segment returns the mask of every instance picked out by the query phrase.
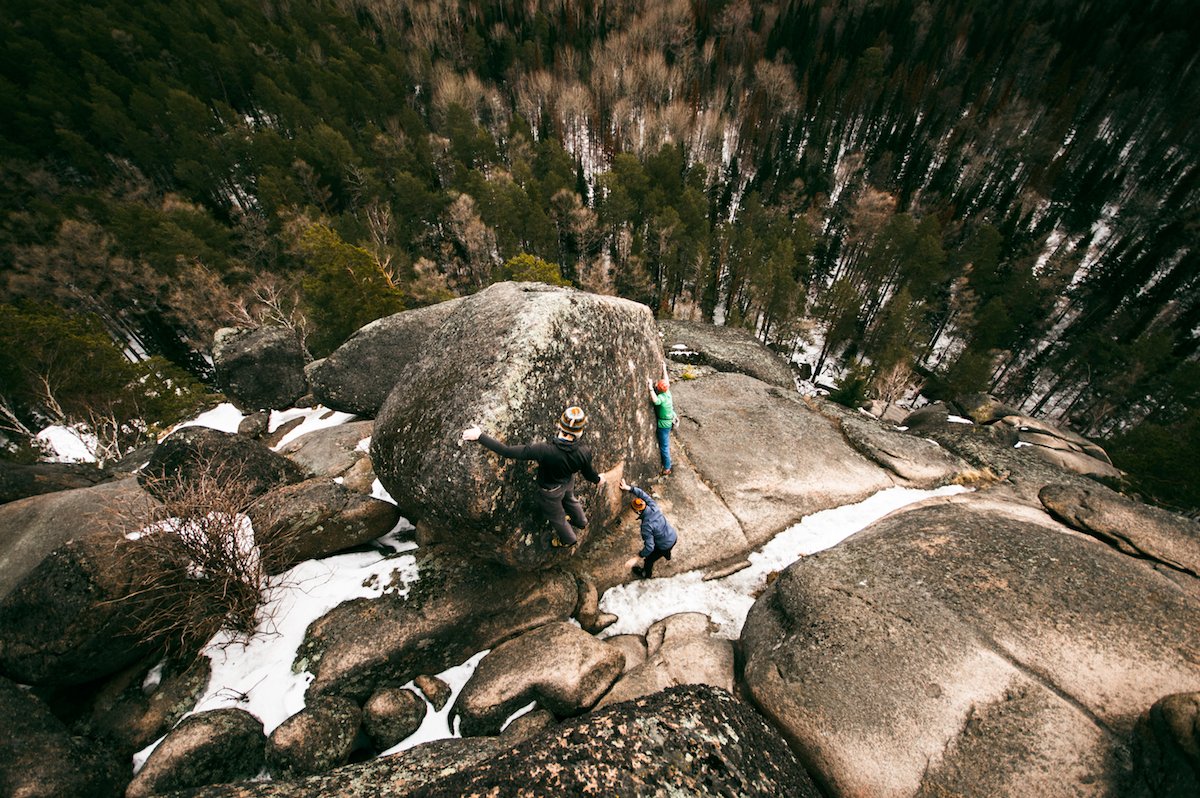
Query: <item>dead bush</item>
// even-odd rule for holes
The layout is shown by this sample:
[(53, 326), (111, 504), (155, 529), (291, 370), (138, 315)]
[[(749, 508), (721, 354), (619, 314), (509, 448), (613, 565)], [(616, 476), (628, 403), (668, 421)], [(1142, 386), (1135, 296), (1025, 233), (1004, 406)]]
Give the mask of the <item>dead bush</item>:
[(177, 474), (148, 478), (144, 487), (160, 502), (131, 504), (116, 513), (116, 525), (131, 543), (124, 551), (133, 579), (133, 590), (124, 600), (137, 603), (138, 634), (163, 645), (172, 659), (192, 660), (217, 633), (226, 630), (232, 641), (252, 636), (259, 624), (269, 582), (263, 559), (276, 556), (257, 547), (246, 509), (255, 498), (253, 488), (238, 466), (219, 466), (204, 463), (185, 478)]

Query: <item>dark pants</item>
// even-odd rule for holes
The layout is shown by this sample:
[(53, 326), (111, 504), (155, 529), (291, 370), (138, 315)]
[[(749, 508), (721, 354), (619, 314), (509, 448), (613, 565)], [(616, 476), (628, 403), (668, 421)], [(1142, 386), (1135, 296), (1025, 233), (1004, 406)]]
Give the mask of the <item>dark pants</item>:
[(574, 494), (574, 478), (570, 482), (552, 489), (539, 488), (537, 494), (538, 503), (546, 519), (554, 529), (560, 541), (567, 545), (573, 545), (578, 539), (572, 526), (579, 529), (586, 528), (587, 520), (582, 505)]
[(644, 559), (642, 570), (645, 577), (649, 579), (652, 575), (653, 564), (660, 559), (671, 560), (671, 548), (665, 549), (660, 549), (656, 548), (653, 552)]

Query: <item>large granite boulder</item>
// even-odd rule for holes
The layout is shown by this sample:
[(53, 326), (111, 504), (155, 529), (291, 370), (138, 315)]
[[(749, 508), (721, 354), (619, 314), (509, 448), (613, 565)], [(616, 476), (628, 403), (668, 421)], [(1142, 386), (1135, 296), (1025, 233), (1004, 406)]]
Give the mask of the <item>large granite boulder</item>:
[(395, 687), (384, 687), (374, 692), (363, 705), (362, 728), (377, 751), (384, 751), (401, 742), (419, 729), (428, 711), (429, 704), (413, 690)]
[(51, 552), (69, 541), (102, 531), (121, 513), (142, 513), (157, 502), (140, 487), (135, 476), (90, 487), (66, 490), (25, 498), (0, 506), (0, 599), (6, 595)]
[(589, 416), (582, 442), (592, 448), (596, 470), (610, 473), (609, 484), (598, 488), (579, 478), (576, 488), (591, 522), (580, 541), (609, 523), (621, 509), (619, 477), (635, 482), (656, 471), (652, 407), (645, 385), (646, 377), (661, 372), (662, 356), (649, 308), (635, 302), (536, 283), (498, 283), (464, 300), (437, 330), (425, 354), (406, 369), (376, 417), (370, 452), (378, 478), (425, 542), (447, 541), (473, 554), (530, 571), (568, 560), (573, 548), (551, 548), (552, 533), (535, 502), (536, 468), (530, 462), (504, 459), (478, 444), (461, 440), (461, 431), (473, 423), (506, 444), (527, 444), (552, 438), (564, 407), (579, 404)]
[(236, 480), (244, 485), (249, 496), (259, 497), (276, 487), (301, 482), (306, 476), (300, 466), (257, 441), (235, 433), (229, 433), (202, 426), (187, 426), (174, 431), (161, 442), (138, 477), (140, 484), (153, 495), (174, 481), (195, 482), (203, 475)]
[(1135, 745), (1135, 758), (1140, 769), (1142, 785), (1150, 795), (1160, 798), (1189, 798), (1200, 794), (1200, 692), (1189, 692), (1165, 696), (1148, 709), (1139, 720)]
[(284, 721), (269, 736), (265, 750), (266, 765), (273, 778), (283, 780), (322, 773), (347, 763), (359, 733), (363, 711), (354, 701), (339, 697), (322, 697), (308, 701), (304, 708)]
[(707, 484), (712, 485), (738, 521), (751, 547), (763, 544), (779, 532), (815, 512), (862, 500), (878, 491), (898, 484), (888, 473), (850, 447), (836, 422), (816, 411), (798, 392), (782, 389), (740, 374), (720, 373), (696, 380), (674, 383), (672, 393), (681, 422), (674, 435), (690, 464)]
[(110, 470), (100, 468), (93, 464), (77, 463), (40, 463), (22, 464), (0, 459), (0, 505), (32, 496), (59, 491), (90, 487), (111, 480), (114, 475)]
[(837, 546), (795, 562), (775, 579), (754, 605), (744, 624), (745, 682), (754, 702), (780, 728), (829, 796), (905, 796), (955, 794), (1023, 796), (1138, 796), (1129, 749), (1138, 717), (1160, 697), (1200, 682), (1200, 605), (1145, 564), (1058, 524), (1043, 512), (974, 495), (925, 502), (886, 517)]
[(494, 562), (460, 557), (445, 545), (424, 550), (418, 561), (420, 577), (403, 591), (390, 591), (375, 599), (362, 598), (341, 604), (309, 626), (293, 667), (297, 670), (306, 669), (315, 675), (305, 696), (338, 695), (362, 702), (382, 686), (401, 685), (420, 674), (438, 673), (527, 630), (573, 616), (579, 600), (575, 576), (555, 569), (536, 573), (517, 571)]
[(48, 556), (0, 601), (0, 673), (22, 684), (47, 685), (79, 684), (115, 673), (137, 661), (150, 647), (137, 631), (142, 605), (123, 600), (130, 596), (135, 577), (126, 553), (133, 544), (117, 533), (104, 532), (67, 543)]
[(493, 736), (499, 734), (505, 721), (517, 710), (533, 701), (560, 717), (577, 715), (591, 708), (608, 690), (624, 669), (624, 656), (619, 650), (604, 643), (571, 623), (555, 621), (499, 645), (484, 657), (460, 693), (451, 712), (451, 717), (458, 716), (462, 736)]
[(277, 447), (276, 452), (289, 458), (303, 469), (308, 476), (332, 479), (346, 475), (353, 468), (364, 461), (370, 466), (365, 444), (369, 442), (374, 422), (370, 420), (360, 420), (321, 428), (297, 437)]
[(219, 386), (231, 403), (243, 413), (252, 413), (264, 409), (288, 409), (309, 392), (308, 383), (304, 371), (306, 353), (294, 331), (281, 327), (265, 327), (257, 329), (222, 328), (214, 335), (213, 364)]
[(817, 798), (819, 792), (778, 733), (750, 707), (723, 690), (706, 686), (682, 686), (596, 711), (554, 727), (475, 766), (414, 790), (411, 798), (462, 798), (509, 794), (515, 784), (526, 798), (558, 798), (565, 795), (607, 794), (645, 798), (668, 795), (757, 798)]
[(114, 798), (121, 795), (131, 775), (128, 768), (100, 746), (86, 738), (74, 736), (64, 724), (54, 716), (46, 705), (30, 692), (0, 676), (0, 780), (0, 795), (27, 798)]
[(310, 365), (307, 372), (314, 396), (320, 404), (333, 409), (373, 418), (393, 388), (404, 368), (427, 353), (430, 337), (463, 300), (454, 299), (431, 306), (400, 312), (374, 321), (362, 327), (327, 357)]
[(1111, 461), (1104, 449), (1094, 442), (1087, 439), (1071, 430), (1051, 424), (1042, 420), (1022, 415), (1007, 415), (999, 419), (1002, 423), (1017, 430), (1018, 440), (1043, 447), (1077, 452), (1111, 466)]
[(748, 331), (738, 328), (714, 325), (703, 322), (678, 320), (660, 320), (657, 325), (662, 334), (662, 344), (666, 356), (676, 362), (706, 366), (721, 372), (745, 374), (777, 387), (795, 390), (796, 383), (787, 361)]

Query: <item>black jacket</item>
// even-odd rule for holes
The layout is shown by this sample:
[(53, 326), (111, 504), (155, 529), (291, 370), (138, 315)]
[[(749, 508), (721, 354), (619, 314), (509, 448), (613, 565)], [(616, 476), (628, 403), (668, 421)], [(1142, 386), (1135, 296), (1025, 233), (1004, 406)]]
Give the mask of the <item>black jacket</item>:
[(512, 459), (537, 461), (539, 465), (537, 480), (539, 487), (552, 488), (568, 483), (576, 472), (581, 472), (590, 482), (599, 483), (600, 478), (592, 464), (592, 453), (589, 447), (580, 444), (578, 440), (570, 441), (557, 437), (549, 441), (534, 444), (508, 446), (485, 434), (480, 434), (479, 443), (501, 456)]

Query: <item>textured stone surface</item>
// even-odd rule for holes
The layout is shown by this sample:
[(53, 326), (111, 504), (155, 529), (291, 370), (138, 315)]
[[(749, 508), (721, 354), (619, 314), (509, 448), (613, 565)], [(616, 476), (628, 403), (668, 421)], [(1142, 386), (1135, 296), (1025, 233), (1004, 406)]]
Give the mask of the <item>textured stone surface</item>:
[(265, 409), (288, 409), (309, 391), (304, 371), (305, 353), (294, 331), (280, 327), (264, 327), (254, 330), (222, 327), (214, 336), (213, 363), (218, 383), (227, 397), (243, 414)]
[(33, 695), (7, 679), (0, 677), (0, 756), (0, 795), (23, 798), (114, 798), (122, 794), (132, 774), (126, 765), (94, 742), (74, 735), (53, 715), (45, 704)]
[(1159, 696), (1200, 680), (1200, 606), (1150, 568), (1025, 507), (966, 495), (929, 502), (884, 518), (839, 545), (800, 560), (781, 573), (755, 603), (742, 630), (746, 683), (755, 702), (784, 732), (830, 796), (901, 796), (969, 793), (1014, 796), (1135, 796), (1129, 746), (1135, 720)]
[(719, 326), (697, 321), (661, 320), (657, 324), (662, 334), (663, 349), (667, 356), (677, 362), (703, 365), (719, 371), (744, 374), (778, 387), (795, 390), (795, 380), (786, 361), (747, 330), (731, 327)]
[(896, 484), (888, 473), (853, 449), (846, 441), (836, 423), (810, 407), (801, 395), (740, 374), (715, 374), (702, 379), (675, 383), (672, 390), (681, 422), (674, 435), (691, 465), (737, 519), (750, 546), (759, 545), (811, 513), (860, 500)]
[(135, 477), (127, 478), (87, 488), (60, 491), (34, 496), (0, 505), (0, 599), (10, 591), (51, 552), (67, 542), (104, 530), (121, 508), (150, 507), (155, 501), (139, 485)]
[(540, 627), (499, 645), (485, 656), (459, 694), (452, 711), (459, 719), (459, 726), (464, 736), (496, 735), (500, 732), (505, 720), (517, 710), (533, 701), (560, 717), (577, 715), (591, 708), (609, 689), (624, 670), (624, 654), (568, 622), (556, 622)]
[(464, 300), (439, 328), (425, 354), (406, 369), (376, 417), (370, 452), (377, 476), (405, 517), (417, 525), (422, 540), (452, 543), (472, 555), (531, 571), (567, 561), (575, 549), (551, 547), (552, 532), (534, 501), (536, 467), (530, 462), (504, 459), (476, 443), (461, 440), (461, 431), (473, 423), (505, 444), (529, 444), (553, 438), (556, 422), (567, 405), (581, 405), (589, 419), (582, 443), (592, 448), (596, 470), (609, 473), (609, 484), (599, 487), (577, 478), (577, 492), (590, 519), (581, 541), (607, 525), (621, 509), (620, 477), (636, 482), (656, 471), (657, 456), (645, 375), (661, 370), (662, 356), (649, 308), (635, 302), (533, 283), (498, 283)]
[(261, 722), (245, 710), (234, 708), (225, 708), (189, 715), (153, 750), (127, 789), (125, 798), (141, 798), (177, 790), (248, 779), (258, 774), (263, 764), (266, 739)]
[(420, 579), (409, 586), (406, 596), (393, 591), (374, 599), (359, 599), (344, 603), (310, 625), (293, 667), (311, 671), (315, 676), (306, 695), (343, 695), (362, 702), (381, 686), (403, 684), (418, 675), (438, 673), (506, 640), (541, 625), (570, 618), (578, 605), (578, 588), (573, 575), (557, 570), (533, 573), (519, 571), (488, 561), (463, 558), (445, 546), (426, 549), (418, 561)]
[(744, 798), (817, 798), (819, 793), (781, 737), (752, 708), (722, 690), (704, 686), (676, 687), (636, 701), (626, 702), (563, 723), (480, 764), (412, 791), (413, 798), (470, 798), (475, 796), (516, 795), (540, 798), (595, 794), (630, 796), (740, 796)]
[(124, 600), (131, 592), (132, 576), (123, 553), (132, 544), (116, 533), (103, 532), (65, 544), (43, 560), (23, 581), (0, 601), (0, 673), (22, 684), (78, 684), (111, 675), (137, 661), (149, 648), (135, 631), (138, 609)]
[(373, 321), (358, 330), (329, 356), (312, 364), (307, 373), (315, 397), (323, 406), (373, 418), (392, 390), (404, 368), (425, 353), (430, 336), (464, 299), (454, 299), (431, 306), (405, 311)]

